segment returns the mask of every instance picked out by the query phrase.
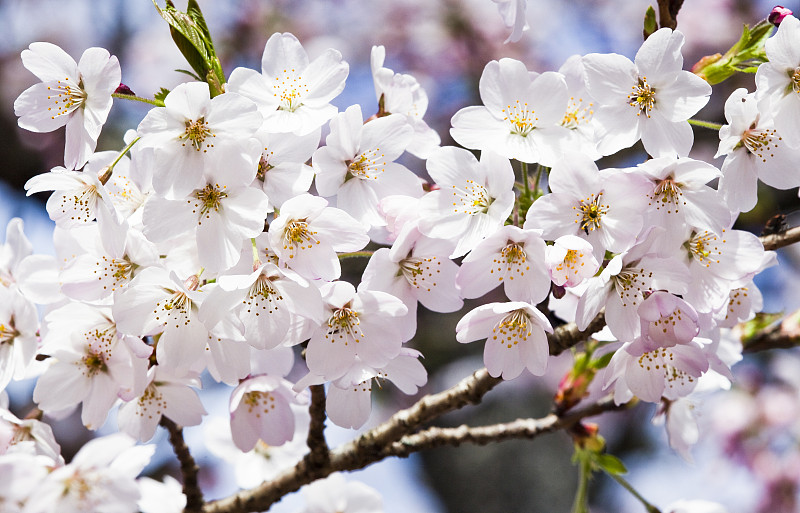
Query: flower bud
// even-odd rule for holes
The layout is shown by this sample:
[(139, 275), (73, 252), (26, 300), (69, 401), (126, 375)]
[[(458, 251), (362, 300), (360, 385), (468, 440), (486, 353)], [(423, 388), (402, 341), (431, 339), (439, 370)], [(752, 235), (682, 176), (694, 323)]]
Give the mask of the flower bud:
[(786, 16), (790, 16), (794, 13), (791, 10), (780, 5), (776, 5), (772, 10), (768, 17), (768, 21), (777, 27), (783, 20)]
[(115, 89), (114, 93), (119, 94), (134, 96), (135, 96), (135, 93), (126, 85), (122, 83), (120, 83), (116, 90)]

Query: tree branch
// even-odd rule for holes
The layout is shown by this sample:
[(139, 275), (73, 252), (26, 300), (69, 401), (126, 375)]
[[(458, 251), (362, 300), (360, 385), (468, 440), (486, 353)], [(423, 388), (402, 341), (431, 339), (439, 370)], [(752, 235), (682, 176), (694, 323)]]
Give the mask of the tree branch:
[(586, 340), (593, 334), (601, 330), (605, 325), (605, 321), (604, 312), (601, 311), (590, 323), (585, 330), (581, 331), (578, 329), (575, 323), (569, 323), (555, 329), (553, 334), (548, 334), (548, 341), (551, 355), (557, 355), (581, 342)]
[(180, 469), (183, 479), (183, 493), (186, 495), (187, 501), (184, 513), (200, 513), (203, 509), (204, 501), (203, 496), (198, 483), (198, 473), (199, 469), (184, 440), (182, 432), (182, 428), (166, 417), (161, 417), (160, 424), (169, 432), (169, 440), (180, 463)]
[(661, 28), (667, 27), (674, 30), (677, 26), (677, 16), (679, 11), (683, 4), (683, 0), (658, 0), (659, 16), (659, 24)]
[(762, 329), (754, 335), (742, 337), (743, 348), (743, 352), (752, 353), (772, 349), (786, 349), (800, 346), (800, 310), (798, 310), (784, 318), (781, 322), (772, 324)]
[(800, 226), (784, 231), (778, 233), (762, 236), (760, 238), (765, 250), (773, 250), (787, 246), (800, 241)]
[(532, 439), (542, 434), (569, 428), (585, 417), (594, 416), (604, 412), (626, 408), (627, 405), (616, 405), (610, 396), (588, 407), (560, 416), (554, 413), (539, 419), (518, 419), (511, 422), (486, 426), (472, 427), (464, 425), (454, 428), (432, 427), (418, 433), (405, 436), (384, 450), (386, 456), (406, 457), (410, 454), (416, 452), (442, 446), (448, 446), (457, 447), (465, 443), (481, 445), (513, 439)]
[(324, 433), (326, 414), (325, 410), (326, 400), (324, 385), (313, 385), (310, 387), (311, 397), (311, 402), (309, 408), (310, 417), (309, 432), (307, 438), (307, 442), (310, 452), (306, 458), (310, 466), (315, 467), (323, 467), (328, 465), (330, 461), (330, 453)]
[(302, 486), (336, 471), (353, 470), (365, 467), (386, 457), (383, 452), (386, 448), (421, 425), (449, 412), (460, 408), (468, 404), (478, 404), (486, 393), (503, 380), (491, 377), (485, 368), (474, 373), (449, 389), (439, 393), (425, 396), (409, 408), (396, 413), (385, 422), (350, 442), (346, 443), (330, 452), (330, 460), (328, 465), (320, 467), (310, 467), (308, 458), (303, 460), (271, 481), (250, 490), (246, 490), (229, 497), (206, 504), (203, 511), (207, 513), (240, 513), (266, 510), (286, 494), (297, 490)]

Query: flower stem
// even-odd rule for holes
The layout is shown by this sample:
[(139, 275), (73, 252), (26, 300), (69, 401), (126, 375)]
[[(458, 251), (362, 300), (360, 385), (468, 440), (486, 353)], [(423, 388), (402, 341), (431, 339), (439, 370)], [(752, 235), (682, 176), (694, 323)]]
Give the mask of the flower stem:
[(522, 176), (521, 176), (523, 184), (524, 190), (524, 194), (526, 198), (530, 198), (530, 191), (528, 171), (528, 164), (525, 162), (521, 162), (521, 172)]
[(163, 101), (154, 99), (150, 99), (133, 95), (124, 94), (118, 93), (112, 93), (112, 97), (117, 98), (141, 102), (145, 103), (159, 107), (164, 107), (165, 105)]
[(640, 502), (641, 502), (646, 509), (648, 513), (661, 513), (659, 509), (650, 503), (633, 488), (625, 479), (618, 475), (610, 472), (605, 473), (612, 478), (636, 498)]
[(337, 255), (340, 260), (351, 258), (364, 257), (371, 257), (374, 252), (366, 250), (364, 251), (360, 251), (341, 253)]
[(716, 130), (720, 130), (722, 124), (706, 121), (693, 119), (689, 119), (688, 122), (693, 125), (710, 129)]
[(590, 459), (585, 457), (581, 457), (579, 465), (579, 481), (571, 513), (589, 513), (588, 504), (588, 485), (592, 472)]

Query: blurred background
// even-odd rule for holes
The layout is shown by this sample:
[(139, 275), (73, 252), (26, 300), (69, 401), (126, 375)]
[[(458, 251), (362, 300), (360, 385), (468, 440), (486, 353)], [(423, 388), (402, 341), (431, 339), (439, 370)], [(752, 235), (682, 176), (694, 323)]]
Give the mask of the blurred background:
[[(346, 88), (334, 103), (341, 109), (358, 102), (366, 116), (378, 110), (368, 61), (372, 45), (386, 46), (386, 67), (417, 77), (430, 99), (426, 120), (441, 136), (443, 145), (454, 144), (448, 133), (452, 115), (462, 107), (481, 104), (477, 84), (484, 66), (490, 60), (510, 57), (522, 60), (531, 71), (557, 70), (571, 54), (618, 52), (632, 58), (642, 41), (642, 19), (649, 0), (528, 0), (527, 18), (530, 28), (518, 43), (503, 45), (508, 33), (492, 0), (199, 0), (227, 74), (238, 65), (258, 69), (266, 40), (273, 32), (293, 32), (313, 58), (333, 46), (351, 66)], [(601, 433), (608, 439), (610, 451), (623, 459), (630, 469), (629, 479), (647, 499), (661, 507), (681, 498), (700, 498), (721, 501), (732, 513), (796, 511), (800, 476), (800, 392), (800, 358), (795, 350), (749, 357), (734, 368), (739, 380), (733, 393), (710, 397), (697, 407), (702, 433), (691, 465), (667, 448), (664, 430), (649, 423), (654, 411), (646, 405), (601, 419)], [(52, 253), (52, 225), (44, 210), (45, 195), (27, 199), (22, 188), (29, 178), (63, 163), (64, 130), (38, 135), (17, 128), (12, 101), (37, 79), (22, 66), (19, 53), (35, 40), (56, 43), (77, 59), (87, 47), (102, 46), (120, 59), (123, 82), (140, 96), (150, 97), (162, 87), (171, 88), (189, 78), (173, 70), (186, 67), (164, 24), (149, 0), (0, 0), (0, 227), (12, 217), (22, 217), (37, 252)], [(355, 475), (385, 494), (385, 512), (477, 513), (506, 512), (568, 512), (575, 492), (577, 469), (570, 464), (571, 441), (559, 432), (536, 439), (476, 448), (438, 449), (401, 461), (383, 462)], [(678, 28), (686, 34), (685, 70), (706, 54), (724, 53), (740, 36), (742, 23), (753, 24), (770, 13), (774, 0), (688, 0), (678, 16)], [(571, 364), (569, 354), (553, 360), (544, 379), (525, 376), (497, 387), (481, 405), (445, 417), (442, 425), (484, 424), (546, 414), (559, 379)], [(430, 379), (423, 392), (440, 391), (481, 366), (482, 343), (461, 346), (455, 342), (454, 324), (477, 303), (467, 303), (462, 311), (445, 317), (420, 309), (420, 331), (411, 344), (423, 352)], [(796, 250), (781, 250), (782, 269), (770, 269), (759, 278), (768, 311), (794, 311), (799, 305)], [(799, 224), (797, 191), (777, 191), (764, 187), (756, 210), (740, 217), (739, 227), (759, 234), (766, 220), (778, 213), (789, 214), (789, 224)], [(187, 437), (202, 465), (201, 477), (209, 499), (235, 491), (230, 468), (207, 453), (202, 428), (186, 428)], [(148, 110), (146, 105), (116, 100), (97, 150), (120, 149), (123, 132), (136, 126)], [(615, 483), (599, 478), (592, 485), (593, 512), (643, 511), (642, 507)], [(713, 97), (697, 118), (724, 123), (723, 102), (737, 86), (754, 90), (753, 76), (738, 76), (714, 87)], [(380, 394), (368, 428), (414, 400), (386, 387)], [(91, 436), (73, 416), (55, 429), (67, 456)], [(716, 131), (696, 127), (692, 157), (712, 162), (719, 141)], [(229, 390), (213, 388), (201, 395), (209, 413), (224, 414)], [(635, 165), (646, 157), (639, 145), (623, 154), (600, 162), (601, 166)], [(30, 383), (12, 387), (12, 407), (22, 415), (30, 405)], [(161, 457), (151, 467), (152, 474), (177, 473), (170, 448), (162, 441)], [(409, 156), (404, 163), (424, 177), (424, 161)], [(329, 429), (333, 442), (351, 439), (353, 431)], [(293, 511), (298, 499), (289, 497), (272, 511)], [(348, 275), (358, 277), (361, 264), (349, 262)], [(101, 432), (114, 432), (116, 423), (112, 417)], [(797, 12), (800, 8), (794, 1), (785, 5)]]

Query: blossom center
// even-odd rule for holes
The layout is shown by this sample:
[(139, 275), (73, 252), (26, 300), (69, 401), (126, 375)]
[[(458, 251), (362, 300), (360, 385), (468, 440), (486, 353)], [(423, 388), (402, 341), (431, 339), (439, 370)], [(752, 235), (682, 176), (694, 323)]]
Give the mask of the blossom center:
[(265, 155), (262, 155), (259, 161), (258, 166), (256, 177), (261, 181), (265, 181), (266, 175), (268, 171), (275, 167), (269, 163)]
[(266, 414), (275, 409), (275, 398), (272, 393), (264, 391), (251, 391), (244, 394), (243, 401), (247, 406), (249, 414), (254, 413), (256, 417), (260, 417), (262, 413)]
[(597, 195), (593, 194), (581, 201), (578, 206), (573, 206), (573, 210), (577, 210), (577, 218), (575, 223), (579, 223), (580, 228), (588, 235), (590, 231), (601, 228), (602, 217), (608, 212), (610, 205), (601, 203), (602, 192)]
[(15, 328), (13, 315), (7, 323), (0, 323), (0, 345), (7, 344), (13, 344), (15, 338), (20, 335), (19, 331)]
[(588, 123), (593, 115), (593, 111), (592, 109), (593, 103), (589, 103), (585, 108), (583, 105), (583, 98), (578, 98), (577, 100), (573, 97), (571, 97), (567, 109), (560, 125), (572, 130), (578, 129), (580, 125)]
[(325, 337), (326, 339), (330, 339), (333, 344), (337, 341), (343, 341), (344, 345), (348, 345), (351, 339), (358, 343), (364, 338), (360, 328), (359, 313), (346, 306), (335, 310), (327, 321), (328, 328)]
[(527, 102), (522, 103), (518, 99), (513, 105), (509, 104), (506, 108), (500, 111), (506, 116), (502, 119), (509, 122), (511, 127), (511, 133), (525, 137), (535, 128), (538, 117), (535, 116), (535, 111), (529, 107)]
[(651, 195), (652, 201), (648, 204), (652, 205), (655, 200), (655, 208), (659, 211), (662, 207), (667, 209), (667, 214), (677, 213), (680, 204), (686, 205), (686, 201), (683, 199), (682, 184), (678, 183), (671, 176), (658, 182)]
[(467, 180), (464, 189), (460, 188), (455, 185), (452, 186), (453, 202), (453, 209), (455, 213), (474, 215), (480, 213), (487, 213), (492, 200), (486, 188), (482, 185), (477, 183), (472, 180)]
[(748, 152), (754, 155), (765, 163), (768, 158), (773, 158), (775, 149), (779, 147), (778, 141), (782, 139), (777, 133), (775, 129), (759, 129), (755, 127), (755, 122), (751, 127), (744, 132), (740, 142), (746, 148)]
[(284, 69), (282, 75), (275, 78), (274, 90), (273, 95), (279, 104), (278, 110), (282, 110), (292, 112), (296, 111), (302, 104), (302, 97), (310, 92), (301, 75), (296, 75), (296, 71), (293, 67), (292, 69)]
[[(688, 250), (690, 257), (709, 268), (712, 263), (720, 263), (718, 257), (722, 254), (721, 249), (718, 243), (718, 237), (710, 232), (706, 231), (701, 234), (697, 234), (683, 245)], [(724, 238), (721, 242), (725, 242)]]
[(207, 149), (203, 149), (204, 144), (208, 147), (213, 147), (214, 145), (210, 143), (205, 143), (206, 139), (210, 137), (217, 137), (211, 131), (206, 120), (201, 116), (198, 120), (185, 120), (185, 131), (179, 138), (183, 140), (182, 146), (189, 144), (198, 151), (202, 150), (207, 153)]
[(416, 257), (410, 257), (402, 260), (399, 264), (400, 273), (407, 281), (411, 285), (417, 288), (425, 288), (431, 292), (431, 286), (436, 286), (435, 278), (435, 274), (441, 271), (437, 268), (442, 264), (437, 257), (420, 258)]
[(626, 268), (612, 278), (616, 291), (620, 298), (623, 307), (636, 307), (643, 298), (643, 293), (650, 288), (649, 282), (652, 277), (652, 272), (648, 272), (641, 268)]
[(647, 82), (646, 77), (640, 77), (636, 85), (632, 86), (633, 93), (627, 95), (628, 103), (630, 106), (638, 108), (637, 116), (641, 115), (642, 111), (649, 119), (650, 115), (650, 112), (656, 104), (655, 90)]
[[(286, 224), (284, 231), (284, 249), (294, 248), (305, 249), (303, 248), (311, 249), (314, 244), (320, 244), (320, 241), (316, 239), (317, 232), (310, 229), (308, 222), (304, 220), (293, 220)], [(293, 254), (289, 258), (293, 258)]]
[(532, 326), (528, 315), (524, 310), (518, 309), (507, 314), (492, 330), (492, 339), (509, 349), (516, 345), (521, 341), (525, 342), (532, 332)]
[(69, 77), (65, 77), (64, 81), (58, 80), (55, 85), (46, 87), (52, 93), (46, 97), (53, 102), (55, 106), (47, 108), (51, 113), (51, 119), (55, 119), (56, 117), (69, 114), (79, 108), (84, 106), (87, 96), (83, 88), (82, 80), (77, 86), (71, 81)]
[(226, 186), (221, 186), (218, 184), (207, 184), (204, 188), (196, 190), (193, 194), (199, 203), (195, 207), (192, 213), (198, 213), (197, 211), (199, 208), (199, 216), (209, 218), (212, 210), (218, 213), (221, 207), (222, 200), (227, 197)]
[(800, 66), (789, 72), (791, 89), (795, 93), (800, 93)]
[(261, 311), (266, 310), (268, 314), (274, 313), (279, 307), (278, 302), (283, 300), (282, 296), (272, 285), (271, 280), (268, 276), (261, 274), (250, 288), (248, 297), (242, 302), (248, 306), (247, 313), (255, 309), (255, 316), (260, 315), (259, 306)]
[(687, 383), (693, 383), (695, 379), (693, 376), (673, 365), (674, 357), (674, 353), (667, 348), (659, 348), (652, 351), (644, 353), (638, 358), (637, 362), (640, 368), (648, 372), (663, 373), (667, 388), (682, 387)]
[(380, 148), (379, 148), (361, 153), (354, 161), (346, 161), (348, 168), (348, 172), (345, 181), (353, 178), (377, 180), (379, 175), (381, 174), (386, 163), (379, 160), (384, 158), (384, 154), (380, 153)]

